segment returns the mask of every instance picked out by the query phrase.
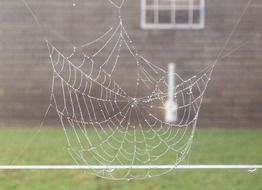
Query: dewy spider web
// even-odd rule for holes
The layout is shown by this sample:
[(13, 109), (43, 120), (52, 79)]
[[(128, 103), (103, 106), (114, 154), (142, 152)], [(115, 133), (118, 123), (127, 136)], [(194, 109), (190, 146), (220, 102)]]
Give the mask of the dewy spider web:
[[(76, 50), (67, 58), (57, 49), (52, 44), (47, 41), (48, 48), (53, 70), (52, 97), (52, 104), (56, 111), (60, 119), (64, 129), (68, 144), (68, 149), (72, 157), (77, 164), (92, 165), (153, 165), (164, 164), (163, 157), (167, 155), (175, 159), (173, 164), (179, 164), (189, 151), (192, 141), (202, 99), (213, 69), (212, 65), (196, 75), (184, 81), (178, 74), (175, 74), (178, 82), (176, 88), (175, 99), (178, 100), (178, 109), (179, 117), (176, 123), (166, 123), (160, 115), (163, 111), (168, 98), (167, 87), (167, 75), (166, 71), (154, 65), (136, 52), (135, 48), (123, 25), (121, 17), (119, 17), (119, 23), (115, 28), (111, 28), (99, 38), (81, 47), (85, 49), (95, 49), (91, 47), (101, 42), (101, 47), (89, 55), (82, 53), (83, 59), (80, 65), (75, 65), (71, 60), (76, 52)], [(115, 73), (120, 73), (117, 69), (119, 62), (123, 49), (133, 56), (136, 71), (134, 88), (136, 92), (134, 96), (126, 92), (114, 78)], [(133, 174), (132, 169), (129, 169), (122, 174), (114, 176), (112, 172), (99, 171), (95, 171), (96, 174), (103, 177), (136, 178), (146, 177), (154, 175), (152, 170), (148, 169), (143, 175)], [(103, 53), (107, 53), (107, 46), (111, 49), (106, 57), (106, 60), (99, 62), (99, 54)], [(138, 91), (143, 94), (138, 97)], [(66, 125), (72, 126), (69, 129)], [(146, 89), (143, 93), (141, 89)]]
[[(171, 164), (178, 165), (188, 153), (192, 142), (197, 122), (199, 111), (204, 94), (216, 63), (221, 57), (231, 38), (252, 0), (250, 0), (214, 62), (192, 77), (185, 80), (176, 73), (174, 73), (177, 83), (174, 96), (178, 104), (178, 120), (174, 123), (164, 122), (164, 106), (168, 98), (167, 71), (153, 64), (138, 53), (123, 24), (120, 13), (118, 25), (111, 28), (98, 38), (80, 47), (75, 47), (71, 55), (67, 57), (51, 43), (46, 41), (53, 71), (51, 98), (50, 103), (57, 113), (62, 125), (68, 144), (68, 150), (75, 163), (82, 165), (99, 165), (108, 166), (108, 170), (94, 170), (90, 172), (102, 177), (113, 179), (142, 179), (166, 173), (170, 170), (154, 170), (149, 167), (155, 165)], [(113, 165), (148, 165), (148, 169), (139, 172), (129, 169), (113, 171)], [(123, 60), (127, 54), (131, 56), (133, 60), (128, 67), (133, 80), (131, 84), (127, 84), (122, 72), (127, 69), (127, 63)], [(117, 6), (113, 1), (109, 0), (111, 4), (120, 10), (124, 2)], [(174, 163), (166, 163), (165, 158), (173, 158)], [(81, 61), (74, 59), (80, 52)], [(36, 17), (34, 17), (36, 21), (40, 25)]]
[[(168, 98), (166, 81), (167, 73), (154, 65), (141, 56), (136, 53), (120, 20), (120, 24), (116, 28), (108, 37), (108, 39), (98, 51), (90, 56), (83, 54), (83, 59), (80, 66), (75, 65), (69, 60), (73, 55), (66, 57), (50, 43), (47, 42), (53, 70), (52, 97), (52, 104), (55, 108), (63, 126), (67, 139), (70, 153), (73, 158), (78, 164), (93, 165), (133, 165), (146, 164), (150, 165), (161, 164), (161, 159), (164, 155), (169, 154), (174, 158), (174, 164), (180, 163), (188, 152), (191, 144), (203, 95), (208, 83), (213, 67), (209, 67), (205, 70), (194, 77), (184, 80), (176, 74), (177, 78), (180, 80), (176, 88), (176, 98), (179, 102), (178, 111), (180, 115), (177, 123), (168, 123), (158, 116), (159, 109), (163, 111), (164, 105)], [(143, 96), (130, 96), (113, 78), (114, 73), (120, 54), (124, 44), (130, 53), (134, 57), (138, 73), (136, 77), (135, 89), (146, 88), (147, 95)], [(112, 42), (114, 47), (105, 62), (99, 63), (95, 61), (97, 54)], [(134, 178), (140, 177), (132, 175), (130, 169), (123, 177)], [(99, 175), (104, 176), (108, 175), (108, 172), (100, 171), (95, 171)], [(68, 134), (68, 130), (73, 130), (74, 136)], [(148, 169), (145, 177), (151, 175)], [(112, 39), (116, 36), (117, 41), (113, 43)], [(69, 124), (72, 128), (67, 128), (65, 124)], [(112, 59), (115, 52), (116, 56)]]

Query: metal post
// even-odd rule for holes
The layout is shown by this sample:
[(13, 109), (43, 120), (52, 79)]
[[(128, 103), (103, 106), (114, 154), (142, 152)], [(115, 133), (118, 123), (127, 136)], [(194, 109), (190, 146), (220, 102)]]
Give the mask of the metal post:
[(177, 101), (175, 96), (176, 92), (176, 85), (175, 78), (176, 68), (174, 63), (170, 63), (168, 67), (168, 99), (166, 103), (165, 108), (166, 113), (165, 116), (165, 120), (168, 122), (176, 122), (177, 118)]

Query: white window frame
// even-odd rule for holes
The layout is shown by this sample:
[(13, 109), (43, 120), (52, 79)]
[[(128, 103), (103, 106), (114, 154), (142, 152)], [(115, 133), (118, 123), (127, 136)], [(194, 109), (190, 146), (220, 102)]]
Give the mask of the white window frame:
[[(180, 9), (175, 7), (175, 4), (176, 0), (170, 0), (171, 6), (174, 8), (171, 8), (171, 22), (169, 23), (159, 23), (158, 19), (156, 19), (156, 14), (157, 16), (162, 7), (159, 8), (158, 4), (158, 0), (153, 0), (155, 1), (153, 6), (148, 6), (146, 0), (141, 0), (141, 12), (140, 16), (141, 16), (140, 20), (140, 24), (142, 29), (203, 29), (205, 26), (205, 0), (200, 0), (200, 7), (199, 5), (198, 9), (200, 12), (199, 19), (199, 23), (193, 23), (193, 13), (192, 15), (194, 8), (192, 2), (190, 7), (189, 5), (189, 22), (187, 23), (176, 23), (175, 19), (176, 11)], [(147, 23), (146, 19), (146, 15), (148, 10), (153, 10), (154, 12), (154, 22), (156, 23)]]

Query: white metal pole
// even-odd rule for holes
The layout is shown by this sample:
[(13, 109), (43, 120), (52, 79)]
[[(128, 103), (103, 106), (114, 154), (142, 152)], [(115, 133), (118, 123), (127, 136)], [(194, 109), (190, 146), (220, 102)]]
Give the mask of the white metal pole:
[(168, 96), (169, 100), (174, 100), (175, 86), (175, 76), (176, 68), (174, 63), (170, 63), (168, 66), (168, 73), (169, 71), (168, 76)]
[(117, 169), (115, 170), (132, 169), (247, 169), (251, 171), (255, 171), (257, 169), (262, 169), (262, 165), (113, 165), (109, 166), (103, 165), (0, 165), (0, 170), (91, 170), (93, 169), (100, 170)]
[(174, 63), (170, 63), (168, 66), (168, 99), (166, 103), (165, 108), (166, 113), (165, 116), (165, 120), (168, 122), (176, 122), (177, 118), (177, 102), (175, 97), (176, 91), (176, 83), (175, 78), (176, 68)]

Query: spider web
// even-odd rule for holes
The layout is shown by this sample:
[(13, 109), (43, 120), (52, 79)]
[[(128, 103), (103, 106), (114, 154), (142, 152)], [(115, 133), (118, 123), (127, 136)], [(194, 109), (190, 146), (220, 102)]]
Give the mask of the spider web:
[[(253, 0), (249, 1), (223, 46), (214, 62), (190, 78), (183, 79), (178, 73), (169, 73), (164, 69), (155, 65), (138, 53), (123, 23), (120, 12), (124, 1), (119, 2), (108, 0), (112, 5), (119, 10), (119, 21), (116, 26), (112, 26), (103, 34), (94, 40), (79, 47), (74, 47), (71, 55), (67, 56), (47, 39), (46, 41), (53, 72), (50, 105), (55, 109), (64, 131), (68, 147), (68, 151), (75, 163), (79, 165), (94, 165), (109, 166), (104, 170), (91, 170), (87, 171), (101, 177), (113, 179), (143, 179), (164, 174), (172, 169), (160, 169), (154, 170), (149, 166), (170, 164), (175, 165), (180, 164), (188, 154), (192, 143), (202, 100), (214, 68), (219, 58), (224, 58), (232, 54), (247, 42), (238, 47), (233, 49), (225, 55), (222, 55), (246, 11)], [(176, 122), (166, 122), (164, 116), (165, 105), (168, 100), (168, 77), (172, 74), (176, 80), (173, 99), (178, 103), (177, 111), (178, 115)], [(131, 168), (136, 165), (147, 165), (147, 169), (137, 171)], [(37, 24), (41, 27), (37, 18), (27, 3), (22, 0), (33, 16)], [(114, 166), (131, 166), (121, 170), (114, 170)], [(170, 158), (174, 158), (172, 163), (166, 163)], [(74, 7), (76, 1), (72, 1)]]
[[(202, 99), (213, 70), (213, 65), (209, 66), (191, 78), (184, 80), (178, 74), (174, 73), (177, 83), (174, 95), (174, 99), (178, 101), (178, 120), (173, 123), (165, 122), (163, 113), (168, 97), (168, 73), (138, 54), (124, 26), (120, 16), (119, 25), (111, 28), (97, 39), (81, 47), (79, 51), (75, 47), (72, 54), (66, 58), (54, 45), (47, 41), (53, 72), (51, 102), (57, 113), (64, 130), (68, 144), (68, 151), (76, 163), (82, 165), (104, 165), (108, 166), (117, 165), (160, 165), (165, 163), (164, 156), (173, 157), (175, 165), (179, 164), (185, 157), (189, 151), (193, 138)], [(93, 172), (99, 176), (112, 178), (129, 179), (145, 178), (168, 172), (166, 171), (153, 171), (149, 169), (139, 173), (131, 168), (124, 171), (99, 170)], [(127, 66), (131, 73), (134, 80), (131, 85), (134, 92), (124, 89), (125, 80), (122, 72)], [(131, 67), (121, 60), (123, 54), (130, 54), (134, 60)], [(74, 55), (81, 53), (82, 60), (74, 62)], [(104, 55), (104, 59), (100, 59), (100, 53)]]

